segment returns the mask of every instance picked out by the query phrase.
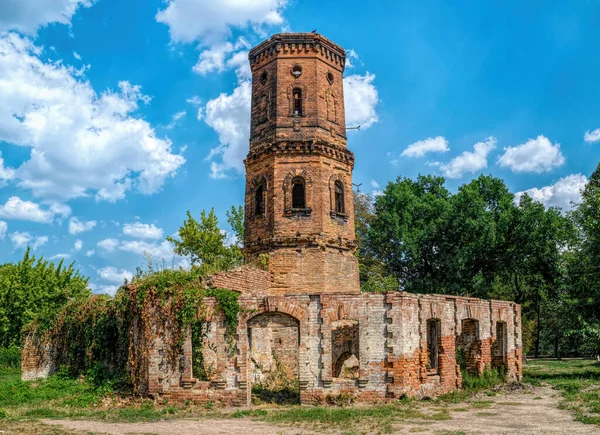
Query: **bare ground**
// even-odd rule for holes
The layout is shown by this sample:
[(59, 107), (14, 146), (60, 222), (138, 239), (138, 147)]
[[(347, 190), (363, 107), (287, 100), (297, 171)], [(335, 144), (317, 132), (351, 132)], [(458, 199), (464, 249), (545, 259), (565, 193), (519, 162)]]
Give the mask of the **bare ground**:
[[(456, 433), (475, 434), (600, 434), (600, 427), (576, 422), (567, 411), (559, 409), (560, 393), (549, 387), (539, 387), (529, 391), (514, 391), (502, 393), (492, 397), (481, 395), (475, 397), (468, 402), (452, 405), (448, 408), (451, 416), (450, 420), (433, 421), (427, 420), (412, 420), (396, 423), (393, 427), (394, 433), (448, 434)], [(348, 427), (343, 430), (290, 426), (279, 426), (257, 420), (245, 419), (232, 419), (174, 420), (138, 423), (107, 423), (95, 421), (44, 420), (42, 424), (72, 433), (92, 433), (118, 435), (134, 434), (181, 435), (203, 434), (208, 435), (234, 434), (241, 435), (288, 435), (333, 433), (356, 433), (363, 434), (374, 433), (371, 428), (358, 426)], [(436, 405), (425, 403), (420, 405), (423, 412), (428, 412), (428, 407), (436, 409)], [(6, 434), (22, 432), (13, 432), (9, 429)]]

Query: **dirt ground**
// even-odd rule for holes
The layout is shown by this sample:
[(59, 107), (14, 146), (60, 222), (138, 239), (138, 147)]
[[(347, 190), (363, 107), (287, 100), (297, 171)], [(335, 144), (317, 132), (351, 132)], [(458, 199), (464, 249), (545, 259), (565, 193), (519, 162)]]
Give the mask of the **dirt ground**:
[[(400, 422), (394, 425), (394, 433), (450, 434), (455, 433), (476, 434), (565, 434), (573, 435), (586, 434), (600, 434), (600, 427), (576, 422), (567, 411), (559, 409), (560, 393), (548, 387), (539, 387), (529, 391), (519, 391), (505, 392), (492, 397), (481, 395), (467, 402), (449, 406), (452, 419), (439, 421), (419, 420)], [(243, 435), (301, 435), (328, 433), (370, 433), (369, 428), (349, 427), (341, 431), (333, 429), (327, 430), (302, 427), (278, 426), (252, 419), (206, 419), (204, 420), (175, 420), (138, 423), (107, 423), (92, 421), (68, 421), (44, 420), (43, 423), (69, 430), (115, 435), (128, 434), (189, 435), (201, 434), (210, 435), (232, 434)], [(425, 402), (421, 406), (425, 411), (429, 405)]]

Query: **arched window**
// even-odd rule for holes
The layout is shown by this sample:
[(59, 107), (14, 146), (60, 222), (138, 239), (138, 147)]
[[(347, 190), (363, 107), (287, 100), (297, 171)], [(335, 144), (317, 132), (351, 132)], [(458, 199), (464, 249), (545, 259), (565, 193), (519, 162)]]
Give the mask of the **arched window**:
[(297, 177), (292, 180), (292, 209), (302, 209), (306, 208), (305, 189), (305, 184), (304, 179), (300, 177)]
[(260, 184), (256, 189), (255, 194), (255, 216), (259, 216), (263, 215), (264, 211), (264, 184)]
[(301, 89), (295, 88), (293, 91), (293, 106), (294, 110), (293, 111), (294, 115), (301, 116), (302, 114), (302, 93)]
[(335, 208), (336, 212), (342, 214), (345, 212), (344, 205), (344, 192), (342, 183), (340, 181), (336, 181), (334, 185), (335, 191)]

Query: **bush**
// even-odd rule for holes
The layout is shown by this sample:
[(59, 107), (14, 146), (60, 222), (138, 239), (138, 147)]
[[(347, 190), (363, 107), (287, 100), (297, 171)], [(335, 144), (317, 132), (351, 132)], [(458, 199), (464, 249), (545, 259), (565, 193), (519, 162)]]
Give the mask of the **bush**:
[(20, 368), (21, 364), (21, 348), (14, 346), (6, 348), (0, 348), (0, 369), (13, 369)]
[(4, 409), (0, 408), (0, 420), (5, 419), (9, 416), (8, 415), (6, 411)]

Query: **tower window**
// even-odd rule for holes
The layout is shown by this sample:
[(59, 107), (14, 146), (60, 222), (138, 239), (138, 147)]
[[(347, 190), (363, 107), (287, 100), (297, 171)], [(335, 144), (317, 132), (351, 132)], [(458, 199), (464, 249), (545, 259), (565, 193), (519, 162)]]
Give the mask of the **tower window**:
[(295, 177), (292, 182), (292, 209), (302, 209), (306, 208), (305, 189), (305, 185), (304, 180), (300, 177)]
[(264, 185), (262, 184), (256, 188), (255, 195), (255, 216), (259, 216), (263, 215), (264, 211)]
[(345, 210), (344, 209), (344, 195), (343, 186), (341, 182), (340, 181), (336, 181), (334, 186), (335, 188), (335, 209), (337, 213), (343, 214)]
[(301, 90), (297, 88), (293, 90), (293, 101), (294, 115), (301, 116), (302, 114), (302, 92)]

